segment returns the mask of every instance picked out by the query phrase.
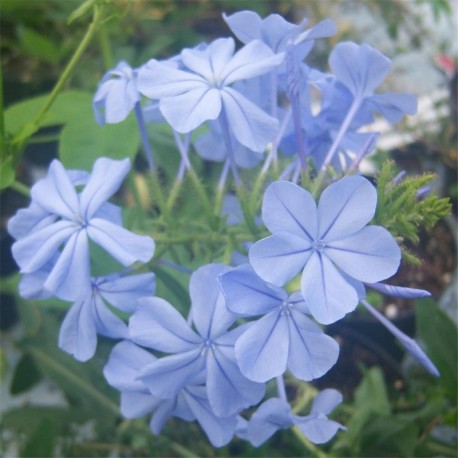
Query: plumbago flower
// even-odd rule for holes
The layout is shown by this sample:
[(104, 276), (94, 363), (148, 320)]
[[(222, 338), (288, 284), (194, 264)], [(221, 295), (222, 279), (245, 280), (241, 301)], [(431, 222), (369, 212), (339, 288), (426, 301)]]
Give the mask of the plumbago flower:
[(366, 226), (375, 214), (378, 193), (368, 180), (360, 176), (347, 176), (332, 184), (323, 191), (317, 206), (311, 194), (298, 186), (286, 181), (273, 182), (265, 192), (262, 209), (263, 222), (273, 235), (259, 241), (252, 246), (249, 253), (250, 262), (257, 274), (266, 281), (281, 286), (301, 271), (301, 292), (310, 312), (317, 321), (323, 324), (333, 323), (354, 309), (358, 303), (358, 291), (364, 288), (361, 282), (374, 283), (392, 276), (398, 269), (401, 256), (400, 250), (395, 240), (387, 230), (379, 226)]
[(118, 123), (126, 119), (137, 103), (140, 102), (140, 94), (137, 88), (136, 80), (137, 74), (137, 70), (132, 69), (125, 61), (120, 61), (114, 69), (109, 71), (105, 74), (100, 82), (93, 101), (94, 114), (97, 121), (100, 125), (107, 123), (111, 124)]
[(110, 355), (108, 362), (104, 368), (104, 375), (108, 383), (120, 391), (121, 397), (121, 412), (123, 416), (130, 419), (143, 417), (148, 414), (152, 414), (150, 428), (154, 434), (159, 434), (167, 420), (172, 417), (180, 418), (185, 421), (193, 421), (197, 420), (204, 430), (212, 444), (217, 448), (226, 445), (233, 437), (238, 419), (234, 416), (222, 417), (216, 416), (209, 403), (206, 387), (202, 385), (204, 378), (196, 379), (194, 384), (185, 385), (175, 396), (167, 398), (161, 398), (154, 396), (140, 378), (142, 369), (158, 361), (154, 355), (129, 341), (123, 341), (115, 346)]
[(264, 44), (258, 41), (252, 42), (234, 54), (235, 44), (233, 38), (222, 38), (214, 41), (204, 49), (186, 49), (181, 52), (182, 70), (152, 59), (140, 69), (138, 77), (138, 87), (141, 93), (152, 99), (160, 99), (160, 110), (169, 124), (178, 132), (185, 133), (192, 131), (206, 121), (215, 120), (223, 116), (227, 121), (228, 126), (235, 137), (241, 144), (254, 151), (261, 152), (271, 140), (278, 127), (278, 121), (268, 115), (236, 90), (231, 87), (236, 81), (252, 78), (270, 72), (282, 62), (283, 55), (276, 55)]
[(80, 361), (86, 361), (94, 355), (97, 344), (97, 334), (115, 339), (128, 338), (128, 329), (124, 321), (112, 312), (106, 303), (123, 312), (132, 313), (136, 308), (138, 299), (155, 293), (155, 276), (151, 273), (140, 274), (140, 275), (122, 276), (118, 274), (102, 277), (93, 278), (91, 282), (92, 288), (88, 293), (72, 305), (65, 317), (60, 330), (59, 339), (59, 347)]
[[(155, 246), (154, 241), (149, 237), (134, 234), (122, 227), (120, 208), (106, 202), (118, 189), (130, 168), (129, 159), (119, 161), (101, 157), (95, 163), (92, 173), (88, 175), (82, 172), (67, 172), (58, 160), (54, 160), (49, 167), (48, 175), (33, 186), (31, 190), (32, 202), (28, 208), (17, 213), (8, 223), (8, 230), (17, 240), (12, 247), (12, 253), (22, 272), (31, 275), (34, 283), (41, 281), (43, 290), (50, 292), (62, 299), (73, 300), (86, 296), (91, 289), (89, 240), (103, 248), (125, 267), (138, 261), (147, 262), (153, 255)], [(80, 193), (74, 186), (84, 186)]]
[(338, 344), (306, 316), (308, 309), (300, 295), (296, 293), (290, 296), (282, 289), (266, 283), (258, 276), (249, 265), (245, 264), (222, 275), (220, 281), (226, 300), (228, 309), (235, 314), (246, 317), (264, 315), (260, 319), (252, 323), (238, 338), (235, 344), (235, 352), (238, 364), (243, 374), (250, 379), (259, 382), (265, 382), (284, 373), (287, 367), (296, 378), (307, 381), (321, 377), (336, 363), (339, 352)]
[(329, 441), (340, 429), (347, 429), (337, 422), (329, 419), (327, 416), (336, 406), (342, 402), (342, 395), (337, 390), (331, 389), (325, 389), (317, 395), (312, 404), (310, 414), (306, 416), (302, 416), (294, 415), (289, 404), (283, 398), (270, 398), (259, 406), (248, 422), (240, 422), (237, 431), (237, 435), (251, 442), (254, 446), (258, 447), (280, 429), (286, 429), (297, 425), (301, 432), (311, 441), (316, 444), (322, 444)]
[(140, 300), (140, 306), (130, 319), (129, 326), (131, 340), (140, 345), (171, 355), (156, 360), (140, 370), (138, 377), (155, 397), (168, 399), (176, 397), (183, 388), (196, 382), (204, 372), (208, 399), (211, 407), (217, 416), (225, 417), (236, 414), (242, 409), (257, 403), (263, 398), (265, 388), (264, 384), (251, 381), (242, 375), (235, 359), (234, 345), (244, 326), (228, 331), (229, 327), (236, 321), (237, 316), (228, 311), (218, 281), (218, 276), (230, 269), (226, 265), (210, 264), (202, 267), (192, 274), (190, 282), (190, 295), (192, 304), (190, 314), (197, 331), (195, 332), (174, 307), (161, 298), (145, 298)]

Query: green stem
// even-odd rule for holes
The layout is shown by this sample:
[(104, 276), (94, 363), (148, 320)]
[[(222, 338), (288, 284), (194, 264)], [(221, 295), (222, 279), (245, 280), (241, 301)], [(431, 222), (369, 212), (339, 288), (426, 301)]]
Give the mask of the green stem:
[(240, 185), (236, 187), (236, 192), (240, 202), (245, 221), (249, 229), (253, 235), (257, 238), (259, 234), (259, 228), (254, 221), (254, 217), (251, 211), (246, 192), (244, 187)]
[(170, 211), (165, 200), (164, 194), (161, 185), (158, 173), (156, 168), (149, 170), (151, 177), (149, 181), (151, 185), (151, 191), (153, 196), (164, 218), (167, 222), (171, 222), (171, 216)]
[(58, 373), (70, 382), (77, 388), (102, 405), (106, 407), (116, 415), (119, 415), (119, 408), (117, 404), (100, 392), (94, 388), (92, 384), (81, 378), (61, 364), (44, 352), (36, 348), (30, 347), (28, 349), (36, 359), (49, 368)]
[(30, 197), (30, 189), (25, 185), (17, 181), (13, 181), (15, 182), (11, 183), (10, 188), (20, 193), (26, 197)]
[(105, 25), (102, 25), (99, 29), (98, 34), (99, 44), (102, 54), (103, 61), (105, 69), (110, 69), (114, 67), (114, 62), (112, 56), (112, 52), (108, 35), (107, 29)]
[(27, 136), (21, 135), (17, 141), (17, 147), (20, 151), (28, 140), (28, 138), (39, 128), (44, 117), (52, 105), (76, 66), (96, 32), (103, 18), (105, 8), (103, 5), (99, 7), (95, 4), (93, 19), (78, 47), (61, 75), (59, 79), (32, 123), (31, 123), (34, 127)]

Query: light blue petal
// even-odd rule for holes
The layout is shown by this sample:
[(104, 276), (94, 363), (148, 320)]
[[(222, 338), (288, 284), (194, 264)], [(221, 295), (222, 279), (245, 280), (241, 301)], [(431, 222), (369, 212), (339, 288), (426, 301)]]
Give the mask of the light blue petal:
[(312, 404), (311, 413), (319, 413), (327, 415), (338, 405), (342, 403), (343, 398), (342, 394), (338, 391), (334, 389), (329, 388), (321, 391), (315, 398)]
[(95, 325), (92, 314), (92, 308), (93, 304), (92, 297), (88, 297), (73, 304), (67, 313), (62, 323), (59, 334), (58, 346), (64, 351), (70, 354), (79, 361), (83, 362), (89, 360), (94, 355), (97, 344), (97, 335)]
[(392, 235), (385, 229), (379, 226), (367, 226), (356, 233), (336, 241), (330, 242), (326, 247), (325, 254), (341, 268), (346, 273), (352, 277), (360, 281), (373, 283), (387, 278), (395, 274), (398, 270), (401, 258), (401, 253), (400, 249)]
[(230, 325), (237, 319), (227, 308), (218, 279), (219, 275), (229, 271), (230, 268), (222, 264), (215, 264), (206, 265), (198, 269), (191, 275), (189, 291), (192, 307), (192, 318), (198, 332), (204, 338), (216, 337), (227, 330)]
[(239, 368), (236, 363), (225, 357), (224, 353), (216, 346), (207, 353), (207, 389), (209, 401), (212, 408), (216, 415), (220, 417), (226, 417), (238, 413), (243, 409), (258, 403), (264, 397), (265, 388), (264, 384), (251, 381), (242, 375)]
[[(186, 403), (182, 394), (180, 393), (177, 397), (161, 401), (151, 419), (150, 424), (151, 431), (155, 434), (159, 434), (167, 421), (172, 417), (178, 416), (186, 421), (192, 421), (196, 419)], [(177, 413), (185, 415), (177, 415)]]
[(276, 69), (282, 62), (285, 56), (281, 55), (275, 55), (270, 48), (260, 41), (255, 40), (247, 44), (237, 52), (224, 68), (221, 78), (224, 86), (230, 85), (237, 81), (257, 77)]
[(377, 194), (376, 190), (368, 180), (360, 176), (348, 176), (326, 187), (321, 196), (318, 207), (319, 229), (319, 238), (326, 242), (334, 241), (351, 234), (359, 230), (371, 220), (375, 213), (377, 198)]
[(273, 51), (277, 52), (284, 51), (287, 43), (289, 42), (304, 29), (308, 21), (305, 19), (298, 25), (288, 22), (281, 16), (277, 14), (271, 14), (262, 21), (261, 35), (262, 33), (262, 41), (268, 45)]
[(287, 299), (287, 294), (283, 289), (267, 284), (256, 274), (250, 265), (244, 264), (226, 273), (220, 277), (220, 281), (226, 300), (227, 306), (232, 312), (242, 316), (253, 316), (265, 314), (279, 307), (281, 303)]
[(141, 369), (157, 359), (154, 355), (131, 342), (126, 340), (121, 342), (114, 346), (111, 352), (107, 363), (102, 370), (105, 378), (109, 384), (120, 391), (127, 391), (146, 392), (151, 396), (142, 382), (137, 379), (138, 374)]
[(399, 93), (385, 93), (374, 95), (367, 100), (367, 102), (373, 110), (377, 110), (392, 124), (399, 122), (406, 114), (413, 115), (417, 112), (417, 102), (416, 97), (409, 94)]
[(312, 315), (320, 324), (330, 324), (342, 318), (348, 313), (354, 310), (358, 303), (358, 296), (356, 290), (344, 278), (337, 270), (332, 263), (326, 256), (320, 255), (315, 251), (308, 261), (303, 271), (301, 281), (301, 291)]
[(82, 217), (87, 221), (91, 219), (100, 208), (120, 187), (123, 181), (130, 169), (130, 159), (118, 160), (101, 157), (95, 163), (88, 182), (80, 195), (80, 205)]
[(114, 224), (121, 226), (123, 225), (122, 218), (122, 210), (119, 206), (112, 204), (106, 201), (94, 215), (94, 217), (108, 220)]
[(231, 416), (223, 418), (217, 417), (213, 412), (206, 396), (204, 387), (189, 387), (184, 393), (187, 403), (194, 414), (197, 420), (205, 432), (208, 438), (214, 447), (221, 447), (229, 443), (234, 434), (237, 422), (236, 416)]
[(202, 340), (189, 326), (184, 319), (176, 309), (166, 301), (157, 297), (152, 298), (144, 298), (139, 300), (139, 305), (136, 311), (130, 319), (129, 324), (130, 338), (140, 345), (164, 352), (169, 353), (188, 351), (193, 349), (200, 344)]
[(58, 251), (61, 245), (67, 241), (72, 235), (79, 231), (81, 227), (70, 221), (60, 220), (52, 224), (45, 226), (36, 232), (31, 232), (30, 235), (20, 239), (12, 245), (12, 253), (15, 260), (21, 269), (21, 273), (30, 273), (44, 266)]
[(378, 291), (390, 296), (406, 298), (412, 299), (419, 298), (430, 297), (431, 293), (425, 290), (413, 288), (403, 287), (393, 285), (389, 285), (381, 283), (367, 283), (367, 286)]
[(277, 312), (271, 312), (258, 320), (243, 333), (236, 343), (235, 348), (236, 357), (241, 371), (245, 376), (251, 380), (258, 382), (265, 382), (275, 377), (283, 374), (286, 370), (289, 346), (288, 329), (288, 325), (286, 317)]
[(164, 401), (154, 397), (145, 389), (145, 391), (122, 391), (120, 394), (120, 410), (122, 415), (126, 418), (131, 419), (140, 418), (154, 411), (160, 403), (164, 402)]
[(256, 447), (260, 446), (263, 443), (279, 430), (288, 428), (294, 425), (291, 415), (291, 408), (287, 402), (279, 398), (270, 398), (258, 407), (258, 408), (249, 421), (247, 427), (247, 439)]
[(140, 92), (144, 95), (152, 99), (161, 99), (167, 97), (173, 97), (191, 91), (201, 89), (208, 86), (206, 80), (200, 76), (186, 71), (180, 70), (170, 63), (159, 62), (155, 60), (150, 60), (138, 70), (137, 86)]
[(47, 176), (43, 179), (39, 181), (32, 187), (31, 192), (32, 200), (37, 204), (46, 210), (67, 219), (76, 221), (79, 214), (79, 200), (73, 184), (61, 162), (57, 160), (53, 160), (49, 167)]
[(32, 201), (29, 207), (25, 209), (19, 209), (15, 215), (8, 220), (7, 227), (9, 233), (15, 240), (27, 237), (30, 233), (35, 232), (53, 223), (57, 218), (57, 216), (50, 213), (39, 205)]
[(90, 294), (91, 288), (90, 267), (89, 248), (88, 239), (85, 231), (81, 230), (71, 235), (56, 263), (50, 273), (44, 284), (44, 288), (52, 292), (58, 297), (65, 300), (75, 300)]
[(225, 87), (221, 92), (223, 107), (227, 116), (230, 128), (236, 139), (243, 145), (256, 152), (263, 152), (268, 143), (272, 141), (275, 136), (279, 126), (278, 121), (274, 118), (268, 115), (242, 95), (229, 87)]
[(271, 236), (254, 243), (249, 252), (249, 257), (250, 263), (257, 274), (264, 280), (278, 286), (282, 286), (296, 275), (306, 263), (312, 252), (311, 245), (307, 240), (286, 232), (278, 232)]
[(132, 264), (137, 261), (148, 262), (154, 254), (155, 246), (153, 239), (147, 236), (137, 235), (123, 228), (108, 221), (98, 218), (93, 218), (87, 227), (88, 237), (103, 248), (122, 264), (126, 266)]
[(297, 424), (302, 433), (312, 442), (316, 444), (322, 444), (327, 442), (334, 437), (338, 430), (345, 429), (342, 425), (334, 421), (330, 420), (325, 415), (309, 415), (311, 416), (304, 417), (297, 421)]
[(107, 308), (99, 295), (94, 295), (93, 312), (93, 318), (96, 325), (97, 334), (116, 339), (128, 339), (128, 332), (126, 323)]
[(221, 111), (221, 95), (218, 89), (208, 86), (204, 86), (176, 96), (160, 100), (160, 110), (167, 122), (177, 131), (181, 133), (187, 133), (192, 131), (198, 127), (206, 121), (217, 119)]
[(204, 50), (186, 49), (181, 52), (181, 58), (184, 65), (194, 72), (202, 76), (211, 83), (216, 81), (222, 77), (225, 68), (232, 57), (235, 49), (235, 44), (233, 38), (219, 38), (214, 41)]
[(317, 238), (318, 223), (317, 218), (317, 208), (314, 200), (310, 193), (306, 191), (302, 188), (290, 182), (284, 181), (277, 181), (269, 185), (265, 192), (262, 207), (262, 218), (264, 223), (271, 233), (275, 233), (279, 231), (283, 231), (290, 232), (311, 242)]
[(333, 367), (337, 360), (339, 353), (339, 346), (335, 340), (323, 333), (323, 331), (304, 315), (299, 312), (293, 312), (288, 320), (289, 330), (289, 341), (288, 368), (295, 377), (301, 380), (308, 381), (321, 377)]
[(140, 370), (138, 377), (147, 387), (154, 396), (165, 399), (176, 397), (182, 388), (191, 383), (198, 377), (200, 372), (204, 369), (205, 364), (205, 360), (202, 356), (201, 349), (198, 349), (170, 356), (163, 357), (157, 360)]
[(143, 274), (126, 276), (109, 280), (102, 279), (97, 282), (98, 290), (102, 297), (106, 300), (113, 306), (123, 311), (133, 313), (137, 307), (137, 302), (140, 298), (154, 295), (156, 288), (155, 273), (145, 273)]
[(340, 81), (351, 91), (354, 96), (363, 98), (371, 95), (376, 88), (384, 81), (389, 72), (391, 65), (390, 60), (377, 50), (366, 44), (362, 45), (358, 45), (352, 42), (344, 42), (337, 44), (331, 53), (329, 60), (330, 67), (337, 78)]
[(221, 136), (216, 135), (214, 132), (210, 131), (211, 132), (206, 132), (199, 136), (196, 141), (192, 142), (199, 156), (206, 160), (220, 162), (225, 160), (226, 156), (226, 149), (224, 144), (221, 140)]
[(311, 315), (309, 308), (302, 295), (301, 291), (296, 291), (290, 295), (288, 299), (288, 303), (292, 304), (294, 307), (294, 309), (304, 314)]
[(261, 39), (261, 31), (262, 21), (259, 15), (252, 11), (245, 10), (233, 14), (229, 16), (223, 13), (223, 18), (233, 33), (241, 42), (246, 44), (255, 39)]

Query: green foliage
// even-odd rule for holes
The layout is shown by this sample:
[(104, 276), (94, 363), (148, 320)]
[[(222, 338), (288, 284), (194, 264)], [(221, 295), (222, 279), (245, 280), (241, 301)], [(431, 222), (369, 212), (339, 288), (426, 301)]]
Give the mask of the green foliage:
[(386, 161), (383, 165), (379, 174), (377, 182), (378, 200), (376, 213), (373, 220), (374, 224), (380, 225), (388, 229), (401, 245), (404, 258), (408, 263), (419, 264), (420, 260), (406, 248), (405, 242), (410, 242), (415, 244), (419, 242), (419, 233), (422, 228), (429, 230), (436, 224), (438, 220), (450, 214), (451, 208), (449, 198), (441, 198), (432, 193), (421, 200), (417, 200), (417, 194), (420, 189), (430, 184), (435, 178), (435, 174), (429, 173), (419, 176), (407, 176), (396, 184), (393, 180), (397, 173), (394, 161)]

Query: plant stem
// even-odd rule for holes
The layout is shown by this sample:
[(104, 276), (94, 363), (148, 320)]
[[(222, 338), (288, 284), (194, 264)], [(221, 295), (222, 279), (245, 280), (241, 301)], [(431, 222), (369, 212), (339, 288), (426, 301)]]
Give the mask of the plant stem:
[(144, 151), (148, 166), (151, 171), (154, 171), (156, 167), (155, 166), (152, 149), (150, 144), (141, 106), (140, 101), (138, 101), (135, 105), (134, 109), (137, 122)]
[(277, 376), (276, 379), (277, 389), (278, 397), (287, 402), (287, 396), (283, 376)]
[(18, 192), (26, 197), (30, 197), (30, 189), (25, 185), (17, 181), (13, 181), (15, 182), (11, 183), (10, 188)]

